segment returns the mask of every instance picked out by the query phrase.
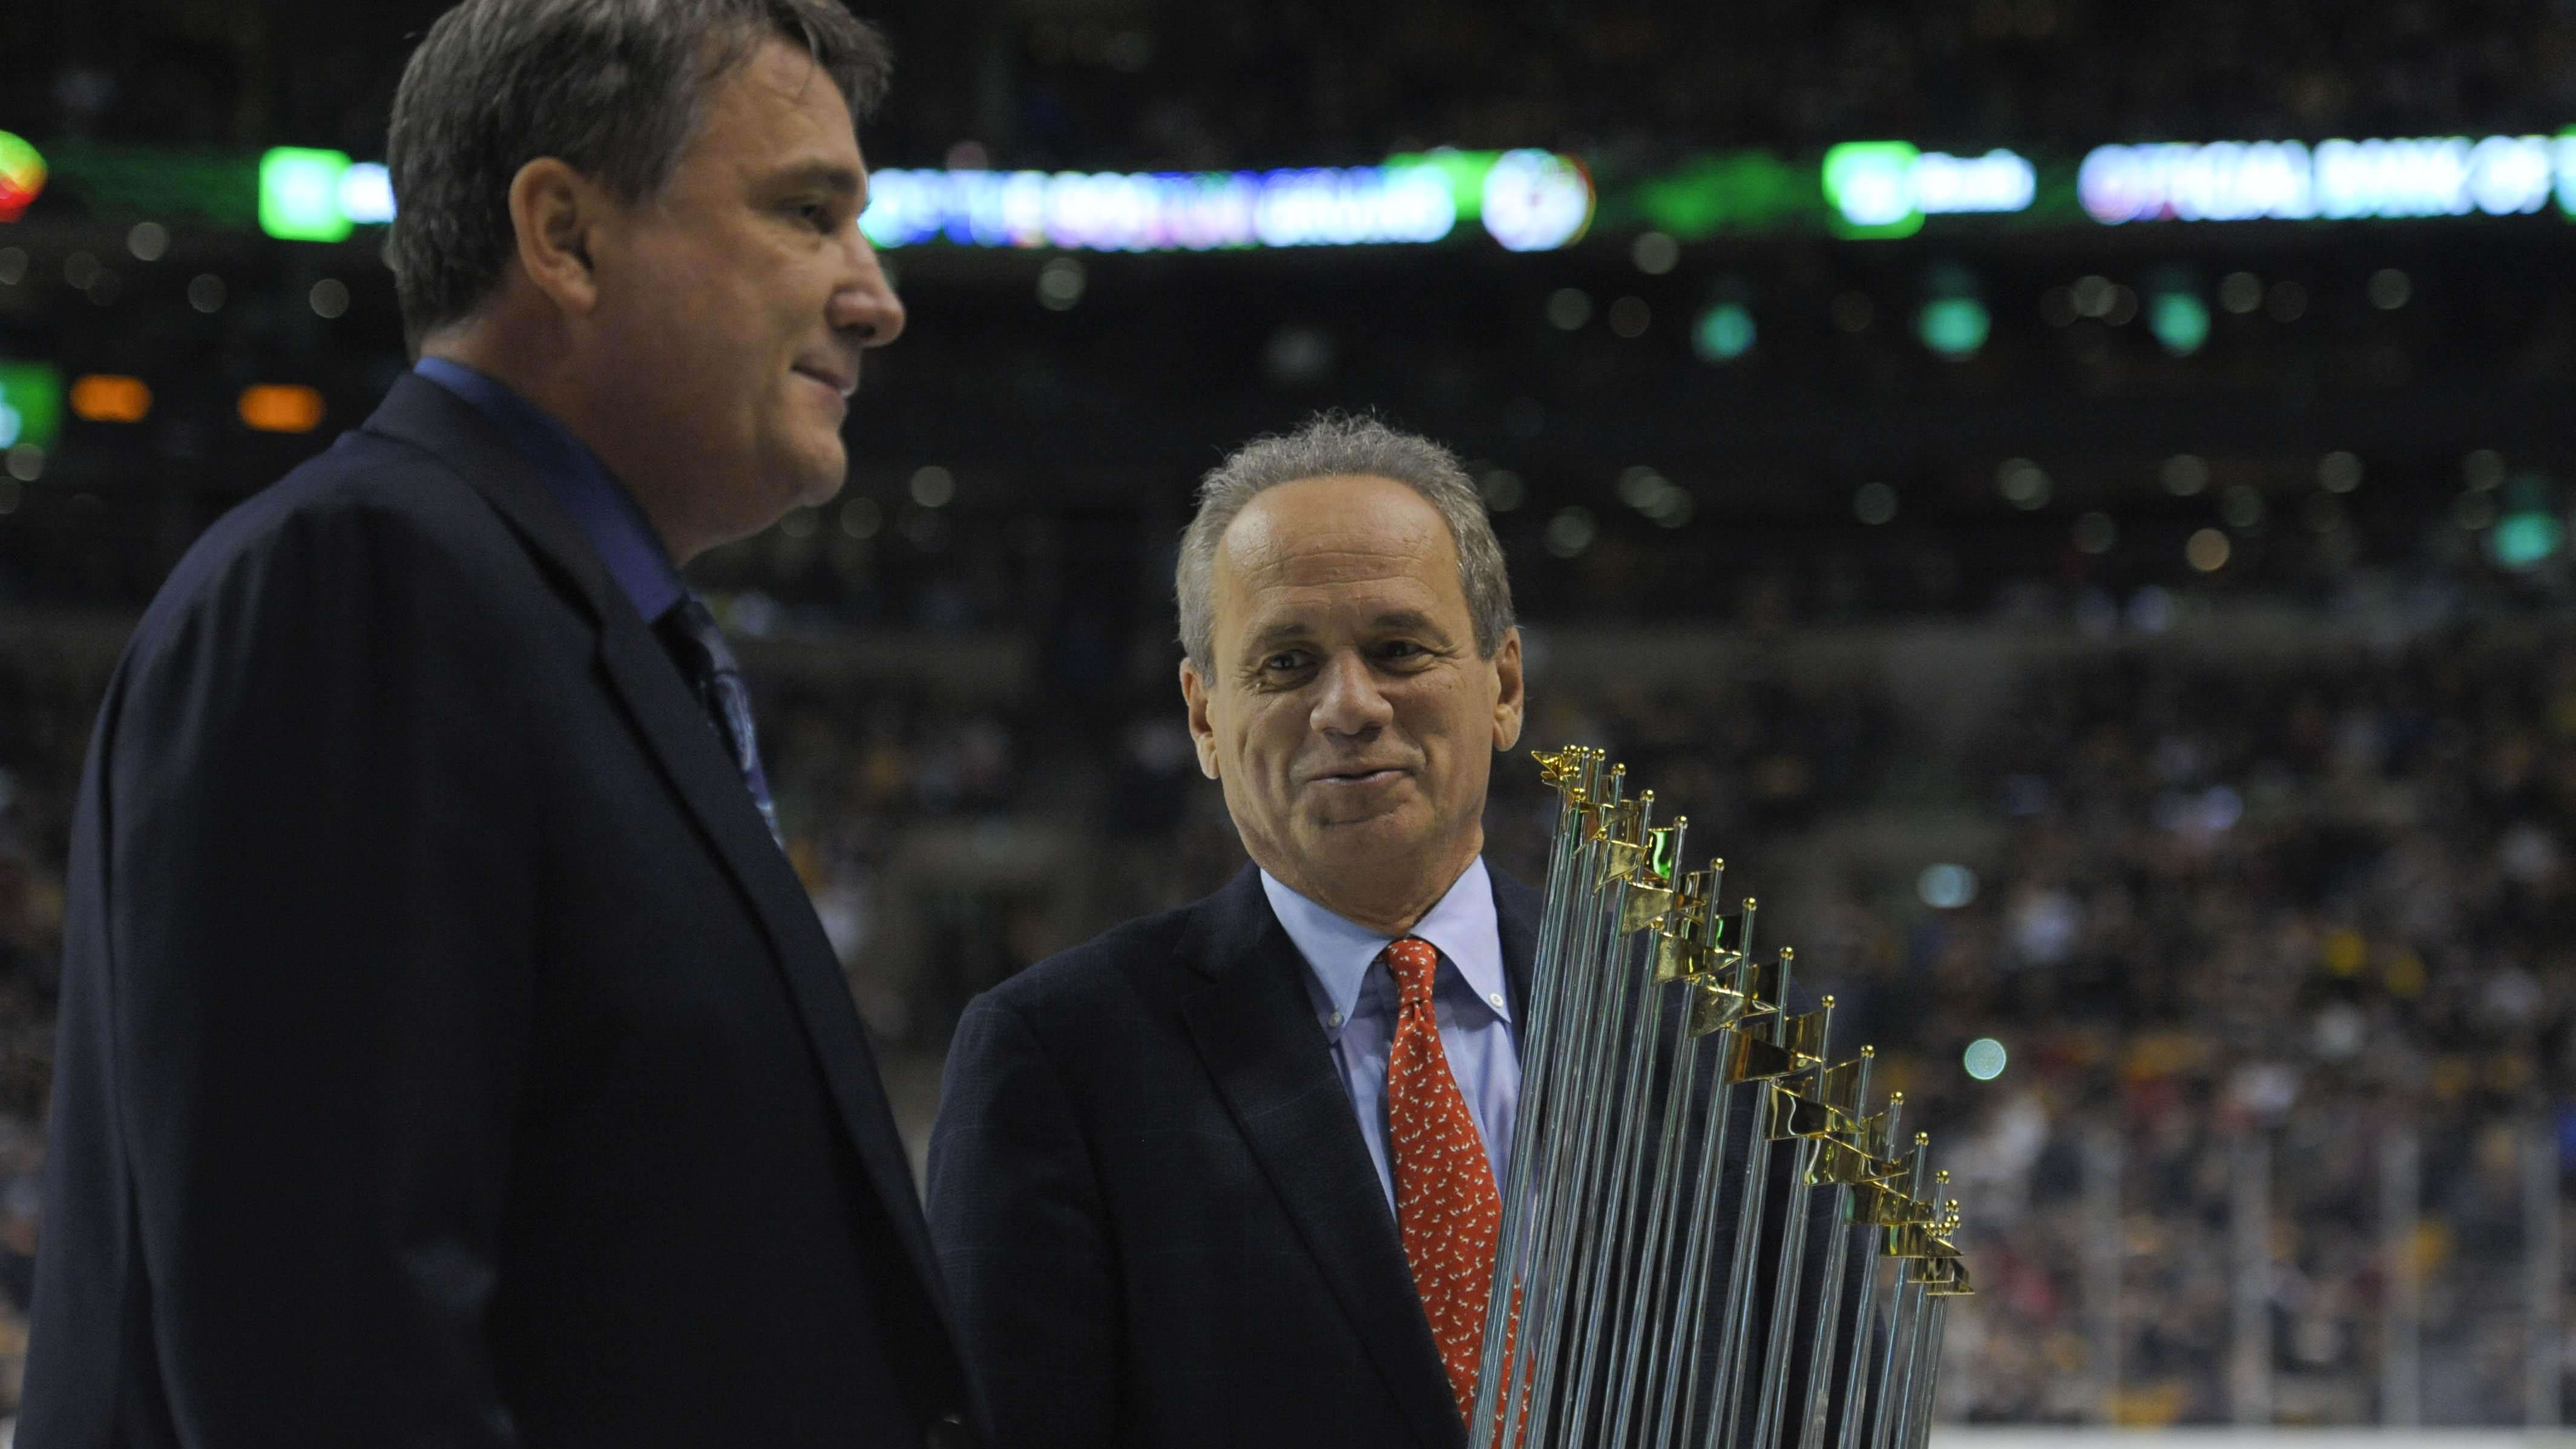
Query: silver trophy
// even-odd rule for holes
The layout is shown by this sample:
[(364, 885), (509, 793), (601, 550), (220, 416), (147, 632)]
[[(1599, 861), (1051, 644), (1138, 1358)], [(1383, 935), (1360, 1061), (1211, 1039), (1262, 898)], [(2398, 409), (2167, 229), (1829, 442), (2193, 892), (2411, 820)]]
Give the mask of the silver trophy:
[(1801, 1013), (1788, 1010), (1794, 953), (1754, 954), (1755, 899), (1719, 910), (1724, 863), (1683, 871), (1686, 819), (1655, 825), (1652, 791), (1628, 792), (1624, 770), (1593, 749), (1571, 748), (1536, 757), (1560, 801), (1521, 1053), (1522, 1078), (1470, 1435), (1474, 1449), (1918, 1449), (1927, 1439), (1947, 1301), (1972, 1290), (1955, 1246), (1955, 1205), (1936, 1202), (1947, 1175), (1928, 1176), (1924, 1134), (1899, 1148), (1900, 1094), (1867, 1112), (1871, 1049), (1836, 1064), (1828, 1048), (1832, 997)]

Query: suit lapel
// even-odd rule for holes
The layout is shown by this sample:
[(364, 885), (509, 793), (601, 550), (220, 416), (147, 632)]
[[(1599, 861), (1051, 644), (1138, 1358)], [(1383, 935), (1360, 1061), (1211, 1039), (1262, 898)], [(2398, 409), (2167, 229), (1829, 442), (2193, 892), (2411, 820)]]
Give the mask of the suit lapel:
[(918, 1192), (883, 1094), (881, 1078), (836, 957), (800, 881), (763, 822), (742, 777), (663, 650), (630, 609), (608, 621), (602, 632), (601, 659), (609, 678), (677, 792), (754, 908), (856, 1150), (916, 1270), (941, 1304), (935, 1263), (917, 1210)]
[(1213, 979), (1180, 1004), (1196, 1045), (1225, 1103), (1343, 1310), (1424, 1444), (1448, 1449), (1464, 1435), (1438, 1353), (1414, 1289), (1399, 1232), (1299, 977), (1304, 964), (1265, 900), (1255, 872), (1249, 868), (1203, 905), (1181, 948), (1186, 964)]
[(917, 1207), (918, 1197), (864, 1032), (831, 949), (801, 884), (762, 820), (740, 775), (671, 660), (609, 576), (588, 541), (531, 468), (479, 412), (435, 383), (406, 373), (368, 424), (369, 429), (433, 453), (449, 463), (508, 520), (596, 624), (604, 674), (670, 783), (761, 925), (856, 1151), (914, 1268), (945, 1318), (945, 1299)]

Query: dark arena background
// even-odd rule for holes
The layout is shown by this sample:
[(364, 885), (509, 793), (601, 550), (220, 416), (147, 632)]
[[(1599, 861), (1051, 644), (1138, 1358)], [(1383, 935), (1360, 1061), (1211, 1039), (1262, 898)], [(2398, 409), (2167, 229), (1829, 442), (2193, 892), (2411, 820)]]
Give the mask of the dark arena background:
[[(893, 0), (868, 8), (899, 57), (893, 98), (862, 131), (875, 200), (865, 219), (911, 314), (852, 405), (847, 490), (693, 566), (751, 672), (787, 844), (841, 955), (917, 1155), (936, 1105), (946, 1040), (970, 995), (1118, 920), (1204, 895), (1243, 860), (1216, 789), (1197, 774), (1176, 688), (1171, 566), (1194, 480), (1236, 443), (1328, 408), (1372, 410), (1469, 458), (1506, 548), (1532, 661), (1529, 745), (1598, 744), (1677, 804), (1764, 916), (1940, 1144), (1980, 1290), (1949, 1318), (1936, 1443), (2218, 1425), (2310, 1440), (2384, 1426), (2448, 1442), (2535, 1442), (2569, 1413), (2568, 1169), (2576, 1144), (2576, 649), (2568, 527), (2576, 429), (2576, 7), (2565, 0), (1929, 0), (1913, 4)], [(407, 361), (385, 262), (385, 114), (428, 0), (23, 0), (0, 9), (0, 1407), (14, 1406), (37, 1221), (70, 802), (103, 684), (143, 603), (208, 522), (365, 417)], [(1538, 874), (1556, 806), (1520, 754), (1499, 761), (1487, 826), (1497, 863)]]

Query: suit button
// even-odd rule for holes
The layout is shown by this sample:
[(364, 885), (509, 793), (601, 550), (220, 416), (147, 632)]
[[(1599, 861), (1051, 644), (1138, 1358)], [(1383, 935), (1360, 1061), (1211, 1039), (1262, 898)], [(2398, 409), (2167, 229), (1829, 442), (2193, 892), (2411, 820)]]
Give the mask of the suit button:
[(923, 1441), (924, 1449), (976, 1449), (977, 1441), (960, 1414), (951, 1412), (942, 1416), (926, 1429)]

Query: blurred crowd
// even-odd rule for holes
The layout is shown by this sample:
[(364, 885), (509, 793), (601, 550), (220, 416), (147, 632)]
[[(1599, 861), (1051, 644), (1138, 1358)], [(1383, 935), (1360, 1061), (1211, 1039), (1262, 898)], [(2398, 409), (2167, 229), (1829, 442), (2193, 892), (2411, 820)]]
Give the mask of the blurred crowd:
[[(1730, 858), (1730, 890), (1764, 895), (1766, 937), (1798, 946), (1805, 991), (1839, 996), (1837, 1043), (1880, 1047), (1879, 1086), (1906, 1090), (1969, 1212), (1968, 1243), (1986, 1292), (1955, 1328), (1949, 1412), (1991, 1421), (2202, 1422), (2232, 1418), (2255, 1392), (2286, 1422), (2377, 1421), (2389, 1325), (2417, 1321), (2419, 1413), (2431, 1423), (2517, 1422), (2524, 1408), (2531, 1173), (2564, 1210), (2560, 1161), (2576, 1147), (2576, 916), (2576, 632), (2505, 615), (2373, 640), (2312, 615), (2310, 628), (2250, 646), (2225, 628), (2085, 641), (2015, 656), (2031, 626), (2008, 618), (1920, 639), (1806, 627), (1748, 639), (1707, 679), (1596, 679), (1540, 650), (1528, 744), (1600, 743), (1690, 820), (1693, 848)], [(1104, 727), (1036, 698), (974, 702), (786, 691), (781, 799), (870, 1016), (889, 1040), (934, 1057), (964, 996), (1104, 922), (1203, 894), (1242, 863), (1213, 787), (1199, 779), (1177, 706), (1148, 686)], [(1506, 869), (1538, 877), (1555, 804), (1522, 760), (1498, 764), (1489, 853)], [(2243, 1213), (2261, 1217), (2260, 1388), (2242, 1383)], [(2009, 1064), (1981, 1082), (1961, 1062), (1975, 1039), (2001, 1043)], [(2419, 1218), (2391, 1224), (2391, 1175)]]
[(2409, 135), (2430, 114), (2470, 131), (2556, 131), (2576, 109), (2576, 16), (2549, 0), (2442, 5), (2416, 0), (2337, 5), (2311, 0), (2121, 6), (2090, 0), (1940, 0), (1924, 4), (1686, 6), (1658, 0), (1576, 6), (1489, 6), (1453, 1), (1388, 8), (1353, 4), (1156, 6), (1034, 16), (1008, 58), (1015, 104), (996, 143), (1006, 164), (1206, 168), (1364, 161), (1407, 146), (1548, 146), (1619, 158), (1723, 146), (1769, 146), (1796, 153), (1859, 137), (1892, 136), (1961, 148), (2009, 145), (2052, 156), (2113, 140)]
[[(1800, 634), (1780, 635), (1781, 665), (1707, 689), (1624, 689), (1538, 702), (1539, 738), (1604, 742), (1692, 819), (1691, 837), (1730, 857), (1733, 888), (1763, 894), (1769, 939), (1796, 944), (1807, 989), (1836, 994), (1839, 1049), (1878, 1043), (1880, 1085), (1905, 1090), (1968, 1212), (1967, 1245), (1985, 1294), (1954, 1320), (1946, 1412), (1986, 1421), (2210, 1422), (2252, 1413), (2284, 1422), (2363, 1423), (2410, 1411), (2435, 1424), (2521, 1423), (2531, 1359), (2527, 1304), (2571, 1285), (2528, 1218), (2530, 1193), (2564, 1215), (2576, 1134), (2576, 840), (2576, 632), (2519, 619), (2374, 645), (2325, 632), (2282, 651), (2092, 646), (1955, 691), (1892, 692), (1881, 679), (1792, 681)], [(1496, 823), (1501, 852), (1534, 873), (1553, 802), (1508, 768)], [(2390, 1350), (2413, 1357), (2413, 1407), (2388, 1402)], [(1982, 1063), (1966, 1048), (1983, 1039), (2005, 1049)]]
[[(1902, 1089), (1962, 1202), (1981, 1297), (1953, 1318), (1945, 1413), (1982, 1421), (2213, 1422), (2256, 1410), (2286, 1422), (2369, 1423), (2387, 1413), (2389, 1332), (2412, 1335), (2424, 1422), (2518, 1422), (2530, 1356), (2525, 1304), (2538, 1263), (2526, 1195), (2564, 1211), (2576, 1126), (2576, 633), (2547, 615), (2469, 610), (2360, 627), (2318, 610), (2267, 632), (2222, 618), (2101, 634), (2013, 615), (1897, 626), (1745, 621), (1724, 634), (1535, 630), (1529, 745), (1600, 744), (1691, 820), (1692, 852), (1729, 858), (1728, 892), (1762, 894), (1765, 938), (1798, 947), (1802, 992), (1837, 995), (1836, 1046), (1877, 1045), (1879, 1090)], [(1113, 921), (1204, 894), (1242, 862), (1215, 788), (1202, 780), (1158, 654), (1091, 697), (1057, 688), (1051, 651), (956, 642), (934, 658), (817, 653), (747, 637), (783, 824), (863, 1013), (880, 1039), (899, 1117), (917, 1144), (934, 1109), (944, 1041), (968, 995)], [(35, 1232), (66, 813), (102, 668), (17, 645), (0, 654), (0, 1366), (13, 1362)], [(1527, 878), (1541, 873), (1554, 802), (1518, 756), (1499, 761), (1488, 823), (1492, 859)], [(1962, 1053), (1982, 1039), (2002, 1047), (2000, 1071), (1972, 1078)]]
[[(2523, 1196), (2536, 1170), (2558, 1206), (2576, 1075), (2576, 966), (2567, 943), (2576, 908), (2565, 830), (2576, 814), (2576, 635), (2518, 624), (2485, 634), (2442, 632), (2395, 650), (2327, 646), (2298, 657), (2200, 664), (2112, 651), (2025, 679), (1961, 754), (1963, 772), (2001, 828), (1968, 902), (1949, 908), (1888, 909), (1858, 872), (1850, 931), (1825, 943), (1876, 1037), (1906, 1041), (1892, 1077), (1915, 1084), (1954, 1165), (1988, 1292), (1961, 1343), (1951, 1406), (1969, 1417), (2027, 1421), (2096, 1412), (2085, 1314), (2104, 1308), (2086, 1263), (2112, 1226), (2087, 1177), (2117, 1174), (2117, 1417), (2133, 1422), (2226, 1419), (2250, 1391), (2228, 1366), (2248, 1260), (2233, 1227), (2249, 1201), (2270, 1214), (2258, 1330), (2268, 1336), (2269, 1411), (2289, 1421), (2366, 1422), (2382, 1414), (2384, 1332), (2420, 1312), (2419, 1412), (2433, 1424), (2520, 1421), (2533, 1248)], [(1983, 1085), (1959, 1070), (1961, 1048), (1983, 1036), (2009, 1047), (2011, 1066)], [(2390, 1219), (2390, 1191), (2420, 1205), (2411, 1232)]]

